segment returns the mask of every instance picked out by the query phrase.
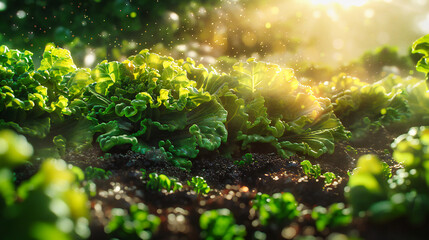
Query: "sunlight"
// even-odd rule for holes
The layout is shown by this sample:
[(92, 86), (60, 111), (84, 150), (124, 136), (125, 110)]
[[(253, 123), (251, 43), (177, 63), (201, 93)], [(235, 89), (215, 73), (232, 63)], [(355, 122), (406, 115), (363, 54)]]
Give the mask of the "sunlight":
[(341, 6), (345, 8), (347, 8), (355, 6), (362, 6), (368, 2), (370, 1), (368, 0), (310, 0), (312, 4), (317, 5), (332, 5), (336, 4)]

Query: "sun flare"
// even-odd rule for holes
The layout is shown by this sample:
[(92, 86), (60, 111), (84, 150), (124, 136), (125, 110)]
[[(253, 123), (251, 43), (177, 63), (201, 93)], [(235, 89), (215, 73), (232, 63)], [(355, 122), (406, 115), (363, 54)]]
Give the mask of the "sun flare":
[(339, 5), (346, 8), (356, 6), (362, 6), (368, 2), (370, 1), (368, 0), (310, 0), (312, 4), (317, 5)]

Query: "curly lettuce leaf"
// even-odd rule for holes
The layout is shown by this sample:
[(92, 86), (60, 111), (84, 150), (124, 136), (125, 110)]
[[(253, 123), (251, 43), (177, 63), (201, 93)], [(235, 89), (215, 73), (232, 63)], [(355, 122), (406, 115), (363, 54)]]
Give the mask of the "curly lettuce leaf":
[(45, 48), (42, 61), (40, 67), (36, 70), (43, 71), (47, 70), (54, 76), (63, 76), (67, 74), (76, 70), (77, 69), (72, 59), (71, 54), (68, 50), (60, 48), (56, 48), (53, 44), (48, 44)]
[(320, 97), (332, 98), (336, 98), (335, 95), (340, 94), (345, 91), (355, 91), (355, 90), (364, 86), (368, 84), (364, 82), (361, 82), (359, 78), (349, 76), (344, 73), (342, 73), (337, 76), (335, 76), (330, 80), (332, 81), (327, 81), (320, 84), (313, 88), (315, 95), (319, 96)]
[[(0, 75), (11, 72), (7, 78), (3, 78), (0, 82), (0, 128), (9, 128), (27, 136), (37, 148), (38, 153), (45, 149), (50, 152), (58, 152), (53, 145), (57, 145), (62, 154), (67, 146), (78, 148), (89, 145), (92, 137), (89, 124), (84, 118), (86, 106), (80, 98), (85, 87), (93, 81), (88, 73), (88, 69), (77, 69), (68, 50), (56, 48), (52, 45), (48, 45), (45, 50), (40, 68), (35, 71), (31, 57), (32, 53), (26, 51), (10, 50), (4, 46), (0, 47)], [(62, 133), (66, 138), (54, 137)]]
[(418, 53), (423, 54), (422, 58), (419, 61), (416, 66), (417, 70), (426, 74), (426, 79), (429, 80), (429, 34), (422, 37), (414, 42), (412, 48), (412, 52), (414, 53)]
[(0, 75), (3, 79), (7, 78), (10, 79), (15, 76), (16, 77), (26, 72), (34, 70), (34, 66), (33, 64), (32, 57), (33, 53), (26, 51), (22, 52), (18, 50), (10, 49), (7, 46), (3, 45), (0, 48)]
[(186, 70), (182, 68), (183, 63), (172, 60), (174, 59), (143, 51), (122, 63), (114, 62), (104, 62), (95, 68), (99, 69), (91, 73), (96, 83), (88, 87), (84, 94), (89, 111), (88, 117), (96, 126), (93, 131), (100, 134), (96, 139), (103, 151), (107, 151), (116, 146), (130, 144), (132, 149), (143, 154), (156, 155), (155, 159), (165, 159), (180, 167), (186, 168), (190, 166), (188, 159), (196, 158), (200, 149), (215, 150), (227, 139), (227, 132), (224, 124), (227, 114), (223, 108), (210, 93), (196, 87), (196, 82), (188, 79)]
[(341, 120), (345, 126), (353, 132), (353, 138), (356, 139), (363, 137), (367, 133), (371, 131), (376, 131), (383, 126), (387, 126), (392, 123), (404, 121), (410, 117), (410, 112), (404, 92), (400, 89), (393, 88), (390, 92), (385, 89), (383, 82), (377, 82), (370, 85), (365, 85), (360, 88), (352, 90), (347, 90), (338, 94), (332, 98), (335, 113)]
[[(349, 134), (344, 128), (333, 112), (332, 106), (329, 100), (315, 97), (309, 87), (300, 84), (295, 77), (291, 69), (283, 69), (276, 65), (261, 62), (257, 62), (253, 59), (249, 59), (246, 63), (238, 63), (234, 68), (232, 75), (238, 79), (239, 85), (234, 89), (236, 97), (242, 101), (228, 102), (242, 104), (231, 109), (237, 109), (235, 116), (228, 124), (229, 132), (237, 132), (235, 141), (240, 141), (243, 149), (249, 148), (254, 143), (267, 143), (273, 146), (281, 156), (286, 157), (299, 153), (317, 157), (325, 153), (333, 153), (335, 141), (348, 138)], [(225, 106), (227, 110), (232, 107)]]

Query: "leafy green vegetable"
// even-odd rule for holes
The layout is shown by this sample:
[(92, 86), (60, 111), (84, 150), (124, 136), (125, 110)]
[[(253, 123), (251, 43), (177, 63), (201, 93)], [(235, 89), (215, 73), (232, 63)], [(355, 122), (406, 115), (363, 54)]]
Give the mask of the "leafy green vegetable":
[(388, 166), (381, 164), (377, 158), (373, 156), (362, 157), (358, 163), (359, 167), (350, 178), (348, 185), (350, 188), (348, 193), (348, 197), (355, 214), (363, 215), (368, 214), (374, 221), (381, 222), (386, 222), (403, 217), (406, 217), (411, 224), (418, 225), (423, 223), (428, 219), (429, 213), (429, 206), (428, 202), (429, 198), (429, 171), (427, 163), (429, 159), (426, 153), (429, 148), (429, 130), (425, 127), (414, 127), (406, 134), (399, 136), (392, 145), (394, 151), (393, 158), (404, 165), (404, 168), (397, 170), (395, 174), (390, 178), (391, 172)]
[(285, 192), (287, 193), (276, 193), (271, 196), (264, 194), (258, 193), (256, 197), (253, 201), (253, 206), (259, 213), (259, 219), (262, 225), (266, 226), (271, 225), (280, 227), (283, 227), (294, 219), (299, 216), (300, 213), (297, 209), (297, 203), (294, 197), (291, 193)]
[(337, 177), (333, 172), (326, 172), (322, 175), (325, 177), (325, 184), (332, 184), (333, 182)]
[[(64, 161), (52, 159), (45, 160), (41, 165), (40, 170), (32, 177), (28, 180), (22, 183), (16, 190), (13, 181), (13, 175), (10, 168), (24, 163), (29, 158), (32, 153), (32, 147), (23, 136), (19, 136), (9, 130), (2, 130), (0, 133), (0, 138), (2, 153), (0, 157), (0, 230), (4, 239), (38, 239), (49, 236), (57, 239), (88, 238), (90, 234), (88, 224), (89, 211), (86, 205), (87, 201), (86, 195), (82, 192), (78, 185), (77, 176)], [(58, 223), (67, 222), (67, 227)]]
[(255, 162), (255, 161), (251, 153), (246, 153), (242, 158), (244, 159), (237, 161), (239, 160), (234, 161), (234, 164), (239, 166), (248, 165), (254, 162)]
[(112, 209), (112, 217), (110, 221), (105, 228), (105, 232), (111, 236), (121, 239), (151, 239), (152, 237), (157, 231), (161, 222), (160, 218), (154, 215), (148, 213), (148, 207), (142, 203), (138, 203), (130, 206), (128, 215), (124, 209), (116, 208)]
[(416, 66), (417, 70), (426, 74), (426, 78), (428, 82), (429, 78), (429, 34), (420, 38), (413, 43), (412, 50), (413, 53), (418, 53), (423, 54), (423, 56), (419, 61)]
[(174, 179), (172, 179), (167, 176), (163, 174), (158, 175), (157, 173), (150, 173), (148, 177), (149, 177), (149, 179), (147, 183), (147, 188), (153, 190), (162, 191), (160, 190), (165, 189), (168, 191), (174, 192), (181, 189), (183, 187), (181, 183)]
[(305, 160), (301, 162), (301, 164), (304, 174), (311, 178), (317, 179), (318, 178), (321, 176), (321, 171), (320, 164), (312, 165), (310, 161), (306, 160)]
[(233, 216), (230, 210), (224, 208), (222, 209), (210, 210), (203, 213), (200, 217), (199, 221), (201, 230), (201, 238), (209, 240), (218, 240), (222, 239), (229, 240), (240, 240), (245, 239), (246, 233), (246, 228), (242, 225), (237, 225)]
[(383, 80), (372, 84), (363, 83), (359, 79), (346, 76), (343, 74), (333, 78), (332, 82), (324, 84), (320, 84), (315, 91), (322, 95), (330, 98), (333, 103), (333, 108), (335, 113), (347, 129), (351, 129), (354, 139), (359, 139), (369, 132), (373, 132), (377, 131), (382, 127), (397, 122), (401, 122), (410, 117), (410, 112), (404, 91), (400, 88), (388, 88)]
[(346, 148), (346, 150), (355, 154), (359, 153), (358, 152), (356, 149), (349, 145), (347, 145)]
[(317, 230), (321, 232), (327, 228), (325, 227), (335, 228), (349, 225), (352, 221), (352, 217), (350, 209), (346, 208), (343, 203), (335, 203), (330, 205), (328, 209), (321, 206), (317, 206), (312, 210), (311, 216), (315, 221)]
[(0, 168), (11, 168), (20, 165), (24, 163), (32, 156), (33, 152), (33, 147), (29, 144), (24, 136), (16, 134), (16, 133), (10, 130), (0, 130)]
[[(89, 123), (83, 115), (85, 111), (85, 104), (79, 99), (85, 86), (94, 81), (90, 78), (81, 78), (89, 70), (83, 69), (77, 69), (68, 50), (56, 48), (52, 45), (47, 45), (43, 57), (40, 69), (34, 70), (31, 52), (26, 51), (10, 50), (5, 46), (0, 46), (0, 74), (3, 78), (0, 82), (0, 128), (9, 128), (29, 137), (42, 138), (48, 138), (48, 141), (53, 141), (61, 153), (64, 154), (66, 142), (71, 147), (81, 148), (92, 142), (92, 135), (89, 129)], [(40, 141), (33, 141), (37, 150), (46, 146), (38, 146)], [(64, 136), (55, 136), (55, 132), (61, 132)]]
[(397, 76), (393, 75), (390, 75), (376, 83), (383, 86), (386, 90), (391, 92), (398, 91), (402, 91), (405, 99), (409, 108), (410, 114), (410, 119), (407, 119), (406, 124), (414, 126), (425, 125), (429, 122), (428, 120), (429, 106), (428, 108), (429, 100), (429, 95), (427, 91), (426, 81), (421, 79), (410, 77), (404, 78)]
[(384, 178), (383, 170), (383, 166), (380, 161), (376, 156), (372, 155), (365, 155), (360, 157), (357, 164), (357, 168), (353, 172), (349, 179), (348, 186), (349, 188), (346, 194), (351, 205), (352, 206), (354, 215), (361, 215), (375, 202), (385, 200), (387, 197), (387, 193), (388, 185)]
[(110, 171), (106, 171), (103, 169), (95, 167), (90, 166), (85, 169), (84, 173), (87, 180), (102, 179), (108, 179), (111, 175), (112, 177), (112, 172)]
[(157, 149), (161, 159), (165, 159), (182, 168), (190, 168), (191, 163), (187, 160), (197, 157), (200, 148), (212, 151), (218, 148), (227, 138), (227, 133), (224, 123), (226, 119), (227, 113), (219, 103), (207, 92), (195, 88), (197, 83), (187, 78), (187, 73), (179, 63), (170, 58), (157, 55), (145, 50), (123, 62), (124, 63), (103, 61), (90, 73), (96, 84), (89, 87), (84, 95), (90, 111), (88, 116), (96, 126), (92, 129), (100, 134), (97, 139), (103, 151), (107, 151), (116, 146), (126, 144), (131, 145), (133, 150), (144, 154)]
[(210, 192), (210, 188), (204, 178), (197, 176), (196, 177), (192, 177), (191, 181), (187, 181), (188, 185), (198, 194), (202, 193), (205, 194), (209, 193)]
[(342, 73), (337, 76), (332, 77), (331, 81), (326, 81), (313, 88), (316, 95), (332, 99), (333, 99), (337, 98), (335, 96), (344, 92), (345, 91), (354, 91), (368, 84), (369, 83), (363, 82), (358, 78), (350, 76), (344, 73)]
[(387, 180), (392, 177), (392, 172), (388, 164), (384, 162), (382, 164), (382, 170), (384, 178), (385, 179)]
[(291, 69), (283, 69), (276, 65), (262, 62), (258, 62), (250, 58), (247, 62), (237, 63), (230, 75), (221, 75), (213, 71), (209, 71), (201, 67), (196, 67), (194, 63), (189, 60), (183, 64), (189, 73), (197, 82), (198, 86), (216, 96), (228, 113), (226, 124), (228, 131), (228, 141), (241, 143), (241, 149), (251, 148), (254, 143), (265, 143), (271, 145), (283, 157), (291, 156), (298, 152), (317, 157), (325, 153), (332, 153), (334, 149), (334, 141), (342, 139), (346, 139), (350, 136), (333, 113), (331, 104), (329, 100), (315, 97), (308, 86), (301, 85), (295, 77)]

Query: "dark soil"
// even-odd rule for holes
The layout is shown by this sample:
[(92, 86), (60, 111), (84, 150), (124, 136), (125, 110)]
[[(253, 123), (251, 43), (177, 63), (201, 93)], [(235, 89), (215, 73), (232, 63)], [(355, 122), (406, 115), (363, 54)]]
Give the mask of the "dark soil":
[[(238, 224), (246, 225), (247, 239), (253, 239), (255, 231), (264, 231), (267, 235), (267, 239), (292, 239), (297, 236), (312, 235), (323, 239), (333, 232), (343, 233), (350, 236), (358, 236), (365, 239), (409, 239), (409, 231), (428, 234), (428, 229), (421, 228), (413, 229), (400, 221), (391, 225), (382, 227), (371, 223), (365, 219), (356, 220), (348, 227), (317, 232), (314, 223), (309, 214), (314, 206), (328, 206), (333, 203), (346, 201), (344, 190), (348, 180), (348, 172), (354, 169), (358, 158), (365, 154), (376, 154), (394, 170), (401, 167), (392, 160), (390, 144), (398, 134), (383, 129), (377, 133), (368, 135), (365, 140), (349, 143), (337, 143), (334, 155), (327, 154), (315, 159), (307, 157), (295, 156), (285, 160), (274, 153), (252, 153), (255, 162), (241, 166), (234, 165), (234, 160), (239, 160), (241, 156), (229, 159), (220, 155), (204, 155), (194, 160), (191, 170), (187, 172), (175, 167), (164, 161), (149, 160), (146, 156), (129, 151), (125, 153), (113, 153), (108, 157), (103, 157), (102, 151), (96, 147), (80, 154), (68, 153), (66, 161), (83, 169), (89, 166), (110, 170), (114, 175), (107, 180), (95, 180), (97, 187), (97, 195), (91, 198), (91, 239), (109, 239), (103, 229), (110, 219), (112, 207), (128, 209), (130, 205), (142, 202), (148, 206), (151, 213), (159, 216), (162, 222), (155, 239), (200, 239), (199, 218), (205, 210), (227, 208), (231, 210)], [(304, 214), (290, 224), (281, 227), (275, 226), (264, 227), (259, 224), (257, 214), (252, 207), (252, 201), (258, 192), (270, 194), (281, 192), (292, 192)], [(185, 186), (182, 190), (172, 193), (152, 191), (147, 189), (140, 169), (145, 169), (147, 173), (154, 172), (178, 179)], [(322, 173), (329, 171), (334, 173), (339, 177), (333, 184), (326, 186), (322, 178), (315, 180), (304, 175), (300, 163), (304, 158), (321, 165)], [(185, 182), (193, 176), (202, 176), (208, 183), (212, 190), (208, 195), (198, 195), (189, 189)], [(35, 172), (34, 167), (27, 166), (29, 172)], [(404, 231), (407, 235), (401, 235)]]

